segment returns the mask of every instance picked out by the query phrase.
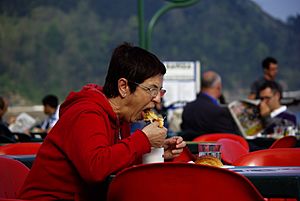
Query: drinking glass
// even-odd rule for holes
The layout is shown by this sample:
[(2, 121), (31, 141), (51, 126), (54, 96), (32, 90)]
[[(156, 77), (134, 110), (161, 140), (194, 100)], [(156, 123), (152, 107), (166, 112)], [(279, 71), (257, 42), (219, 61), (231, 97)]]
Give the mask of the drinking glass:
[(205, 155), (207, 155), (215, 157), (221, 160), (221, 154), (220, 150), (221, 148), (221, 144), (217, 143), (212, 143), (202, 142), (204, 143), (199, 143), (198, 146), (199, 157)]

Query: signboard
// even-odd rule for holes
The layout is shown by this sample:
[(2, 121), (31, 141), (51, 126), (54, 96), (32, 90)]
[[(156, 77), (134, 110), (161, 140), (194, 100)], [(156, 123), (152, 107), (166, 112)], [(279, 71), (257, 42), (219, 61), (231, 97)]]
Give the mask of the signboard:
[(167, 61), (163, 63), (166, 67), (167, 71), (164, 77), (164, 87), (167, 91), (164, 97), (164, 101), (165, 107), (167, 107), (172, 104), (176, 102), (183, 101), (191, 101), (195, 99), (197, 94), (200, 90), (200, 61)]

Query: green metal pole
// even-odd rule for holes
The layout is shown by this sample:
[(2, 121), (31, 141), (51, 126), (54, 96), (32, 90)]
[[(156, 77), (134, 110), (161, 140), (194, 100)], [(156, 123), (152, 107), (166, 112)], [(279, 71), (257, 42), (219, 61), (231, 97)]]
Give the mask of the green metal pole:
[(200, 0), (186, 0), (188, 1), (182, 0), (172, 0), (174, 1), (170, 2), (163, 7), (155, 13), (148, 25), (146, 34), (145, 45), (145, 49), (149, 50), (150, 48), (152, 32), (155, 25), (158, 20), (163, 14), (172, 9), (175, 8), (187, 7), (192, 5), (198, 2)]
[(138, 16), (139, 32), (139, 45), (141, 48), (145, 48), (145, 38), (144, 21), (144, 0), (138, 0)]

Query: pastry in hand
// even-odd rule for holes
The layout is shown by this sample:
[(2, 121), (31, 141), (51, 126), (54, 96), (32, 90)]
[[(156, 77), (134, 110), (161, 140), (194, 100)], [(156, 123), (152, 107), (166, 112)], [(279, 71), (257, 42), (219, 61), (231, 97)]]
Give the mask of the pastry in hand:
[(164, 124), (164, 119), (161, 115), (157, 115), (153, 110), (149, 110), (145, 113), (144, 120), (145, 121), (150, 121), (152, 124), (154, 121), (158, 121), (159, 123), (159, 127), (162, 128)]

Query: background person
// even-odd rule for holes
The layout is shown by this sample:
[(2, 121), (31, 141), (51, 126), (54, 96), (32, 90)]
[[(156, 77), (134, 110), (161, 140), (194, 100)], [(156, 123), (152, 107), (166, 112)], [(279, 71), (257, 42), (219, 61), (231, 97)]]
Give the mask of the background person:
[(7, 111), (8, 107), (8, 101), (4, 97), (0, 96), (0, 142), (4, 143), (11, 142), (16, 142), (16, 138), (14, 134), (10, 131), (8, 127), (8, 123), (3, 120), (3, 117)]
[(295, 115), (288, 111), (287, 110), (287, 106), (283, 105), (281, 105), (280, 101), (282, 94), (281, 88), (276, 82), (272, 81), (265, 81), (261, 86), (259, 89), (259, 98), (261, 99), (260, 108), (260, 113), (263, 118), (265, 126), (266, 127), (264, 133), (271, 134), (275, 133), (274, 132), (274, 127), (277, 126), (291, 126), (296, 127), (297, 123), (297, 120)]
[(211, 133), (228, 133), (239, 134), (237, 127), (228, 109), (224, 107), (221, 107), (218, 101), (222, 93), (222, 81), (220, 75), (213, 71), (208, 71), (203, 73), (201, 80), (201, 92), (197, 96), (196, 100), (186, 104), (183, 110), (182, 117), (182, 122), (181, 126), (182, 132), (182, 137), (186, 140), (192, 140), (200, 135)]
[[(250, 94), (248, 96), (249, 99), (258, 99), (259, 97), (259, 89), (262, 84), (266, 81), (275, 81), (276, 76), (278, 72), (278, 64), (276, 59), (272, 57), (266, 57), (262, 62), (263, 76), (255, 81), (251, 84)], [(280, 88), (281, 92), (282, 90), (282, 88), (279, 83), (277, 83)]]
[(125, 168), (141, 162), (143, 155), (150, 152), (151, 147), (164, 147), (164, 160), (169, 160), (179, 155), (186, 143), (179, 136), (166, 139), (167, 128), (160, 128), (158, 122), (154, 122), (146, 126), (141, 130), (137, 130), (130, 135), (130, 123), (143, 119), (146, 111), (155, 107), (160, 101), (165, 92), (162, 88), (163, 77), (166, 71), (165, 67), (156, 56), (143, 49), (125, 43), (115, 49), (112, 56), (103, 88), (95, 84), (85, 85), (80, 92), (71, 92), (60, 108), (60, 119), (47, 136), (44, 141), (36, 157), (35, 161), (22, 189), (19, 197), (28, 200), (41, 200), (45, 201), (62, 200), (104, 200), (107, 191), (105, 181), (108, 176)]
[(32, 132), (41, 132), (48, 133), (57, 122), (59, 118), (59, 100), (57, 96), (50, 94), (48, 95), (47, 95), (42, 99), (42, 103), (44, 108), (44, 114), (48, 116), (47, 117), (39, 126), (32, 129)]

